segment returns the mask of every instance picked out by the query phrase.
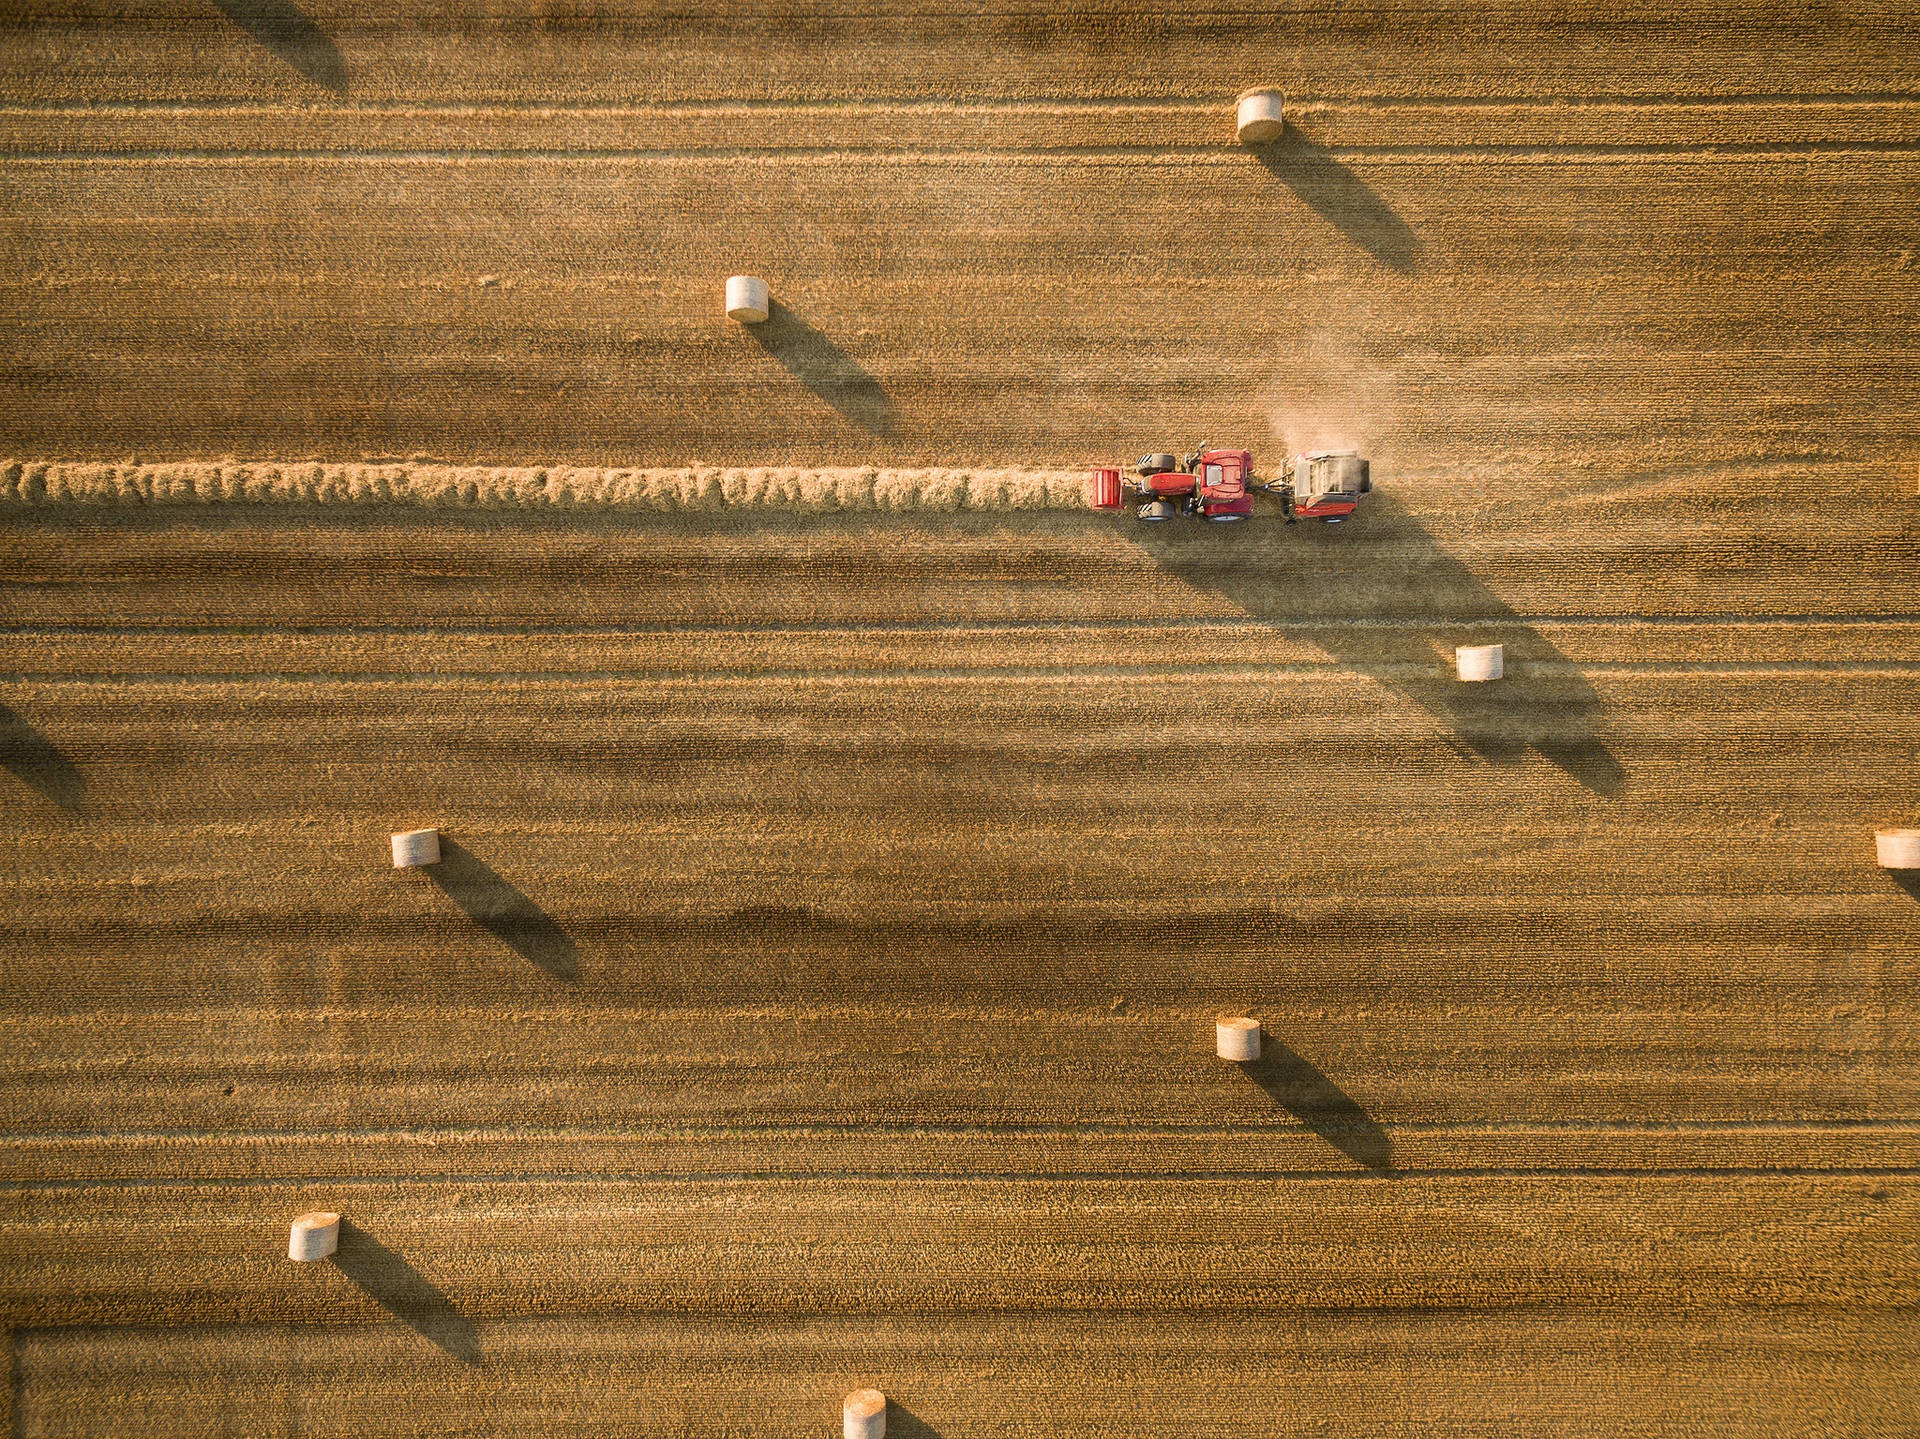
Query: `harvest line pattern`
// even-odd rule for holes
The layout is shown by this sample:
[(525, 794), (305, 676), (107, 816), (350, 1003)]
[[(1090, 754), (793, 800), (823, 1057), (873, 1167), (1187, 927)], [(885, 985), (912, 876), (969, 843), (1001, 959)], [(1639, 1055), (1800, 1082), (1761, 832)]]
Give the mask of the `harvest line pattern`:
[(266, 1176), (106, 1178), (0, 1181), (0, 1194), (173, 1189), (196, 1190), (258, 1190), (319, 1183), (340, 1189), (493, 1184), (533, 1187), (714, 1187), (737, 1184), (883, 1183), (928, 1179), (951, 1185), (1036, 1184), (1087, 1182), (1148, 1188), (1167, 1184), (1280, 1180), (1393, 1183), (1398, 1181), (1511, 1177), (1623, 1180), (1716, 1177), (1742, 1179), (1785, 1178), (1920, 1177), (1920, 1165), (1838, 1166), (1728, 1166), (1724, 1165), (1606, 1166), (1370, 1167), (1357, 1161), (1351, 1168), (1318, 1167), (1177, 1169), (1141, 1174), (1102, 1169), (1003, 1170), (973, 1166), (964, 1174), (934, 1167), (836, 1168), (813, 1170), (740, 1170), (694, 1174), (672, 1171), (607, 1174), (602, 1171), (567, 1173), (548, 1169), (457, 1174), (357, 1173), (347, 1177), (323, 1171)]
[[(962, 94), (826, 99), (762, 97), (729, 100), (665, 99), (638, 104), (626, 101), (532, 100), (437, 101), (418, 98), (399, 101), (356, 100), (334, 108), (373, 116), (444, 113), (467, 116), (497, 111), (545, 116), (596, 115), (803, 113), (961, 111), (1045, 114), (1064, 111), (1113, 112), (1163, 110), (1218, 117), (1219, 99), (1168, 92), (1092, 98), (1067, 94), (1003, 97)], [(1317, 114), (1353, 109), (1418, 110), (1441, 108), (1485, 109), (1536, 108), (1545, 110), (1672, 107), (1710, 110), (1813, 105), (1858, 109), (1920, 104), (1920, 91), (1794, 91), (1704, 95), (1690, 92), (1620, 92), (1381, 95), (1349, 95), (1304, 103), (1295, 112)], [(219, 99), (104, 99), (0, 104), (0, 119), (50, 114), (160, 113), (312, 116), (313, 107)]]
[[(856, 624), (788, 622), (760, 624), (505, 624), (493, 626), (464, 623), (247, 624), (73, 623), (0, 624), (0, 636), (115, 635), (185, 636), (348, 636), (357, 635), (605, 637), (668, 635), (944, 635), (1026, 635), (1168, 629), (1168, 619), (1150, 618), (1068, 619), (1053, 623), (971, 619), (944, 623), (874, 620)], [(1707, 627), (1739, 629), (1779, 625), (1802, 627), (1904, 627), (1920, 625), (1920, 612), (1839, 613), (1709, 612), (1682, 614), (1616, 611), (1584, 613), (1516, 610), (1498, 619), (1479, 614), (1434, 612), (1417, 618), (1365, 616), (1226, 618), (1193, 615), (1176, 621), (1180, 631), (1308, 631), (1332, 627), (1364, 629), (1429, 629), (1439, 625), (1494, 629), (1518, 621), (1530, 626), (1617, 625), (1632, 627)]]
[[(1346, 673), (1352, 666), (1332, 661), (1267, 664), (1069, 665), (859, 669), (745, 667), (729, 670), (647, 669), (490, 669), (147, 672), (0, 671), (0, 681), (113, 685), (354, 683), (421, 686), (475, 682), (630, 682), (682, 686), (728, 686), (745, 683), (902, 684), (963, 681), (1013, 685), (1049, 681), (1209, 678), (1283, 679)], [(1636, 676), (1822, 674), (1868, 676), (1920, 673), (1920, 660), (1719, 662), (1648, 661), (1572, 662), (1508, 662), (1507, 677), (1621, 674)], [(1365, 671), (1376, 678), (1428, 679), (1439, 673), (1433, 664), (1373, 663)]]
[[(1246, 156), (1213, 143), (1176, 144), (1031, 146), (1015, 148), (862, 145), (555, 148), (428, 148), (326, 147), (125, 149), (96, 151), (37, 148), (0, 151), (6, 162), (85, 164), (180, 164), (249, 162), (436, 163), (547, 162), (579, 165), (608, 161), (668, 164), (742, 160), (840, 165), (852, 161), (974, 162), (1004, 164), (1149, 160), (1190, 165), (1242, 165)], [(1560, 165), (1644, 157), (1711, 163), (1797, 159), (1853, 159), (1920, 154), (1920, 140), (1851, 140), (1776, 142), (1699, 141), (1695, 142), (1408, 145), (1335, 145), (1323, 147), (1328, 155), (1405, 162), (1483, 159)]]
[[(1008, 1135), (1050, 1137), (1167, 1135), (1217, 1137), (1305, 1132), (1305, 1125), (1277, 1120), (1254, 1124), (1093, 1121), (1071, 1123), (888, 1121), (874, 1120), (839, 1124), (822, 1120), (775, 1124), (743, 1120), (715, 1126), (623, 1127), (421, 1125), (403, 1129), (342, 1127), (284, 1128), (195, 1127), (124, 1129), (50, 1130), (12, 1136), (12, 1144), (46, 1148), (80, 1141), (136, 1142), (150, 1140), (211, 1139), (223, 1141), (293, 1139), (320, 1144), (335, 1139), (445, 1140), (718, 1138), (743, 1134), (803, 1137), (817, 1134), (927, 1136)], [(1447, 1120), (1396, 1120), (1388, 1127), (1395, 1133), (1445, 1134), (1460, 1133), (1560, 1135), (1774, 1133), (1875, 1131), (1920, 1136), (1920, 1115), (1847, 1118), (1612, 1121), (1570, 1120), (1546, 1123), (1496, 1118)], [(340, 1018), (317, 1010), (314, 1018)]]

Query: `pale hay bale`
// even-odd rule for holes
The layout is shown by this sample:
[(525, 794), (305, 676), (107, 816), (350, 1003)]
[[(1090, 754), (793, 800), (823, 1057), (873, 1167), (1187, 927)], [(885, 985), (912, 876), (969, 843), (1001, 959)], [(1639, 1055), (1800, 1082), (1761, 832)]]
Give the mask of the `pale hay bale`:
[(1496, 645), (1458, 647), (1455, 652), (1458, 677), (1462, 682), (1481, 683), (1494, 681), (1502, 678), (1504, 671), (1504, 645)]
[(1216, 1022), (1216, 1050), (1218, 1057), (1234, 1062), (1249, 1062), (1258, 1060), (1261, 1052), (1261, 1024), (1257, 1019), (1241, 1016), (1219, 1016)]
[(441, 858), (440, 836), (438, 829), (423, 829), (415, 831), (390, 833), (390, 842), (393, 868), (428, 866), (439, 863)]
[(768, 285), (764, 280), (754, 276), (736, 275), (728, 278), (725, 285), (725, 308), (728, 318), (747, 324), (758, 324), (767, 321), (770, 313), (770, 299)]
[(860, 1389), (847, 1394), (843, 1401), (843, 1439), (885, 1439), (887, 1399), (882, 1392), (872, 1389)]
[(1237, 101), (1237, 137), (1243, 144), (1264, 145), (1278, 139), (1284, 131), (1282, 93), (1275, 89), (1260, 87), (1242, 92)]
[(303, 1214), (291, 1222), (287, 1257), (294, 1262), (310, 1262), (328, 1257), (337, 1251), (340, 1213), (331, 1211), (317, 1211)]
[(1892, 870), (1920, 870), (1920, 829), (1902, 828), (1877, 831), (1876, 837), (1876, 852), (1879, 866)]

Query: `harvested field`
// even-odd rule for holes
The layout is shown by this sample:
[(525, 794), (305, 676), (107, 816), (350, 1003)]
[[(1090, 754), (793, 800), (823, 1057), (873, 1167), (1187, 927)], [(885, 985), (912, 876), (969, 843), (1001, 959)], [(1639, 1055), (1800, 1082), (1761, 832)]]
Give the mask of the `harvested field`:
[[(830, 1435), (843, 1391), (886, 1389), (893, 1439), (1002, 1435), (1901, 1436), (1920, 1431), (1920, 881), (1874, 867), (1874, 826), (1920, 823), (1920, 540), (1912, 315), (1920, 298), (1920, 23), (1907, 8), (1222, 10), (686, 7), (31, 2), (0, 28), (0, 759), (0, 1296), (13, 1435)], [(1085, 462), (1198, 441), (1366, 445), (1379, 487), (1352, 525), (1150, 530), (1076, 507)], [(1295, 128), (1259, 154), (1231, 143), (1232, 94), (1261, 81), (1286, 87)], [(758, 332), (720, 318), (720, 281), (751, 268), (787, 307)], [(316, 1207), (347, 1216), (333, 1261), (289, 1264), (287, 1222)], [(1216, 1013), (1260, 1016), (1267, 1055), (1241, 1068), (1211, 1055)], [(1449, 678), (1457, 643), (1503, 643), (1508, 678), (1475, 688)], [(389, 831), (440, 827), (441, 865), (391, 870)]]

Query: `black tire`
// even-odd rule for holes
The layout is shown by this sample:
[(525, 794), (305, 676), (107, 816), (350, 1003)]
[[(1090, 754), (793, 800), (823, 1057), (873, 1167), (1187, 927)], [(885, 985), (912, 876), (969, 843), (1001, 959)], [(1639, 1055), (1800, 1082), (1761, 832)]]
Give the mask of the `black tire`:
[(1140, 474), (1147, 476), (1174, 472), (1177, 468), (1176, 458), (1170, 454), (1161, 453), (1144, 455), (1139, 460), (1136, 467)]
[(1141, 504), (1137, 511), (1137, 518), (1143, 522), (1163, 522), (1173, 519), (1176, 514), (1176, 507), (1172, 502), (1165, 500), (1153, 500)]

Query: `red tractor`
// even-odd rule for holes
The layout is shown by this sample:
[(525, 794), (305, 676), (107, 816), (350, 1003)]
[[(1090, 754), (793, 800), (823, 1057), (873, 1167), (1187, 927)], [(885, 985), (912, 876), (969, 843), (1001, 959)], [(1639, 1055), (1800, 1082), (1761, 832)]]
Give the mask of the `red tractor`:
[(1182, 517), (1229, 523), (1244, 520), (1252, 513), (1254, 488), (1278, 495), (1288, 524), (1302, 517), (1338, 524), (1354, 512), (1361, 497), (1371, 490), (1369, 461), (1352, 452), (1311, 452), (1290, 457), (1276, 480), (1260, 481), (1253, 476), (1251, 452), (1237, 449), (1203, 449), (1187, 454), (1178, 466), (1172, 454), (1145, 454), (1133, 467), (1136, 478), (1124, 478), (1119, 468), (1094, 469), (1088, 487), (1089, 506), (1106, 511), (1124, 508), (1129, 491), (1141, 498), (1136, 513), (1141, 522), (1156, 522)]

